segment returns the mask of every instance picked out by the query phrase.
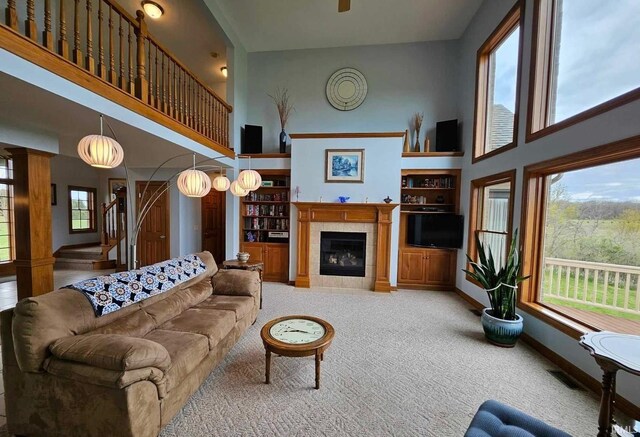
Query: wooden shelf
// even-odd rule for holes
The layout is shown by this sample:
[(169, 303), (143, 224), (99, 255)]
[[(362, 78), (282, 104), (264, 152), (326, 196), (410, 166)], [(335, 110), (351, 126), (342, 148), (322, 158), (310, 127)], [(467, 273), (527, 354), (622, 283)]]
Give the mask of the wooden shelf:
[(440, 188), (420, 187), (401, 187), (402, 190), (455, 190), (456, 188), (454, 187)]
[(257, 154), (243, 154), (239, 155), (239, 158), (254, 158), (252, 159), (259, 158), (290, 158), (292, 154), (288, 153), (261, 153)]
[(278, 232), (291, 232), (287, 229), (259, 229), (243, 228), (243, 231), (259, 231)]
[(401, 157), (406, 157), (410, 158), (417, 157), (459, 157), (464, 156), (464, 152), (458, 151), (453, 152), (403, 152)]
[(454, 204), (442, 203), (401, 203), (401, 206), (414, 206), (418, 207), (431, 206), (445, 206), (449, 207), (450, 206), (454, 206)]
[(244, 200), (243, 203), (246, 204), (288, 204), (291, 202), (287, 201), (268, 201), (248, 200)]
[(452, 214), (455, 212), (451, 211), (426, 211), (406, 210), (401, 210), (401, 214)]
[(289, 219), (289, 216), (278, 216), (260, 215), (242, 215), (242, 217), (247, 218), (263, 218), (282, 219)]

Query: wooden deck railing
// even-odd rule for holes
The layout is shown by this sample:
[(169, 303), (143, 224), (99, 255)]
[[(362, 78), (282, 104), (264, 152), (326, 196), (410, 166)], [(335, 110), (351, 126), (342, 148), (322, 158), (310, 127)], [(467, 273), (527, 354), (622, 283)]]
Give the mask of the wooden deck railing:
[(552, 258), (546, 258), (544, 263), (543, 282), (543, 294), (545, 298), (549, 297), (563, 301), (610, 309), (627, 313), (640, 314), (640, 267), (571, 260)]
[(70, 61), (83, 70), (131, 95), (177, 122), (225, 148), (229, 148), (229, 115), (233, 108), (199, 79), (158, 41), (149, 34), (142, 10), (138, 11), (135, 18), (113, 0), (8, 0), (6, 8), (6, 27), (25, 36), (50, 51)]

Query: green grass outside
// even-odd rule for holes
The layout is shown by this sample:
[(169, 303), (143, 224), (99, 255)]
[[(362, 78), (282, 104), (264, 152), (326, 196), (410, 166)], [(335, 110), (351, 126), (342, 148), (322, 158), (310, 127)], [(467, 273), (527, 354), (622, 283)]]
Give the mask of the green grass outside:
[[(550, 285), (549, 269), (547, 267), (543, 280), (543, 302), (549, 303), (557, 305), (633, 320), (640, 321), (640, 312), (634, 314), (609, 308), (598, 307), (589, 303), (593, 301), (594, 287), (593, 271), (592, 270), (586, 284), (588, 289), (586, 298), (587, 302), (567, 301), (560, 299), (549, 293)], [(615, 306), (624, 308), (626, 275), (621, 273), (618, 288), (618, 293)], [(596, 297), (596, 302), (602, 304), (604, 288), (604, 273), (600, 271), (598, 279)], [(629, 290), (628, 309), (634, 309), (635, 305), (637, 289), (637, 285), (632, 283)], [(576, 280), (575, 275), (572, 271), (569, 277), (569, 283), (568, 298), (574, 299), (575, 282)], [(582, 300), (585, 294), (584, 287), (584, 276), (579, 276), (578, 281), (577, 299)], [(563, 267), (560, 283), (559, 292), (560, 296), (564, 297), (567, 283), (565, 270)], [(607, 290), (607, 294), (606, 305), (614, 305), (614, 286), (609, 284)], [(555, 267), (553, 281), (554, 291), (558, 290), (558, 278), (557, 269)], [(611, 282), (616, 275), (610, 273), (609, 278)]]

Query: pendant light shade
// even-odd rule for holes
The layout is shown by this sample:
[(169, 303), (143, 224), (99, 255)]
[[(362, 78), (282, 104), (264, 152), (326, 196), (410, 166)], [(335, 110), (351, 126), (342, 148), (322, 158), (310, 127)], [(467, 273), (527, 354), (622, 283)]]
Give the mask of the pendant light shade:
[(228, 190), (230, 186), (230, 182), (228, 178), (224, 175), (220, 175), (213, 179), (212, 186), (215, 190), (220, 191), (224, 191)]
[(101, 135), (88, 135), (81, 139), (78, 145), (78, 154), (83, 161), (92, 166), (98, 168), (114, 168), (118, 166), (122, 163), (124, 157), (124, 153), (123, 149), (119, 143), (113, 139), (109, 137)]
[(205, 173), (196, 169), (189, 169), (181, 172), (177, 180), (177, 185), (180, 192), (188, 197), (203, 197), (207, 195), (211, 189), (211, 185), (212, 185), (210, 177)]
[(235, 196), (240, 197), (246, 196), (249, 192), (249, 190), (246, 190), (240, 186), (237, 180), (236, 180), (231, 183), (230, 188), (231, 193)]
[(262, 179), (260, 174), (254, 170), (242, 170), (238, 176), (238, 183), (240, 186), (242, 188), (249, 191), (254, 191), (261, 187)]

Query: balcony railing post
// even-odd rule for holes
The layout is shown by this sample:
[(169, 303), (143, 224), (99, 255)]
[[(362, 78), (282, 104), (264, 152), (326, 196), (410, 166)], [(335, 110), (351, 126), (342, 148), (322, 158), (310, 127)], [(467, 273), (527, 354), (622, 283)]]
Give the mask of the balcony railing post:
[(27, 0), (27, 18), (25, 21), (25, 33), (27, 37), (37, 42), (37, 30), (35, 20), (35, 9), (34, 0)]
[(80, 10), (79, 12), (80, 4), (80, 0), (75, 0), (74, 5), (74, 39), (73, 58), (73, 62), (77, 65), (82, 66), (83, 61), (82, 58), (82, 53), (80, 49), (80, 27), (79, 18)]
[(98, 47), (99, 51), (98, 70), (98, 74), (102, 80), (106, 80), (107, 75), (106, 74), (107, 69), (106, 68), (104, 54), (103, 26), (103, 20), (104, 16), (103, 11), (103, 0), (98, 0)]
[(86, 0), (87, 21), (86, 26), (86, 64), (86, 68), (91, 74), (95, 74), (95, 65), (93, 57), (93, 43), (92, 20), (92, 0)]
[(146, 76), (145, 59), (145, 41), (147, 37), (147, 27), (144, 18), (144, 12), (139, 10), (136, 13), (138, 23), (138, 27), (136, 28), (137, 46), (137, 76), (135, 82), (135, 96), (147, 104), (148, 99), (148, 85)]
[(14, 30), (18, 31), (18, 20), (16, 8), (16, 4), (15, 0), (8, 0), (6, 10), (6, 25)]
[(59, 54), (66, 59), (69, 59), (69, 46), (67, 40), (66, 15), (65, 0), (60, 0), (59, 7), (59, 29), (58, 52)]
[(43, 44), (46, 48), (50, 50), (54, 50), (53, 45), (52, 23), (51, 8), (51, 0), (45, 0), (44, 5), (44, 30), (42, 36), (43, 40)]

